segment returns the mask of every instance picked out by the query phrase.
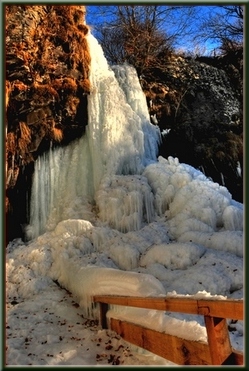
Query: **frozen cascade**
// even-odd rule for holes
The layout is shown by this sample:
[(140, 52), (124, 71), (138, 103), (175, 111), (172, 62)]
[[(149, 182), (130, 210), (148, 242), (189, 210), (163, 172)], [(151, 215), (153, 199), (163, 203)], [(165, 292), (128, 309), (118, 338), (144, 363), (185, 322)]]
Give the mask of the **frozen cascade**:
[[(218, 295), (234, 298), (243, 298), (243, 204), (234, 201), (226, 188), (212, 182), (202, 173), (189, 165), (179, 163), (177, 158), (156, 158), (159, 137), (157, 128), (150, 124), (144, 97), (141, 91), (135, 71), (128, 66), (109, 68), (97, 41), (89, 34), (88, 39), (92, 57), (91, 78), (92, 91), (89, 97), (88, 109), (89, 123), (84, 136), (67, 147), (52, 149), (38, 159), (36, 163), (32, 190), (31, 221), (27, 235), (35, 240), (26, 243), (14, 242), (8, 246), (7, 268), (8, 296), (17, 299), (20, 304), (31, 298), (34, 303), (42, 297), (49, 300), (48, 294), (56, 292), (55, 282), (70, 291), (82, 308), (85, 317), (97, 317), (98, 311), (92, 306), (91, 295), (104, 294), (139, 296), (192, 295), (199, 297)], [(159, 323), (163, 328), (165, 314), (149, 319), (139, 312), (135, 316), (154, 329)], [(52, 306), (60, 307), (57, 298), (53, 298)], [(173, 324), (174, 331), (180, 327), (178, 322)], [(17, 315), (10, 310), (11, 321)], [(20, 321), (15, 320), (19, 329)], [(44, 317), (43, 311), (38, 315)], [(132, 314), (127, 310), (130, 319)]]
[[(116, 73), (116, 78), (112, 69), (108, 66), (101, 47), (93, 36), (88, 36), (90, 51), (90, 55), (92, 56), (90, 78), (92, 92), (89, 97), (88, 104), (89, 113), (88, 132), (94, 175), (94, 185), (96, 190), (104, 174), (116, 174), (120, 175), (137, 174), (141, 174), (147, 164), (157, 160), (157, 151), (160, 135), (159, 129), (150, 123), (146, 100), (139, 83), (137, 75), (133, 67), (129, 66), (115, 67)], [(153, 145), (147, 146), (146, 144), (153, 141)]]
[[(86, 128), (86, 134), (80, 139), (75, 141), (65, 148), (52, 149), (36, 161), (31, 198), (31, 208), (30, 223), (26, 229), (28, 239), (35, 238), (45, 231), (54, 229), (59, 221), (71, 218), (86, 218), (86, 204), (93, 203), (96, 195), (96, 201), (101, 210), (100, 215), (103, 221), (111, 222), (109, 213), (103, 212), (103, 205), (107, 206), (102, 198), (105, 194), (109, 197), (106, 187), (111, 182), (116, 181), (116, 176), (122, 175), (126, 184), (124, 194), (124, 184), (119, 190), (119, 195), (123, 195), (118, 203), (109, 203), (112, 217), (118, 221), (120, 212), (120, 201), (123, 205), (122, 208), (126, 210), (125, 217), (115, 227), (122, 231), (136, 230), (140, 228), (143, 217), (148, 221), (152, 218), (154, 212), (152, 204), (152, 196), (150, 186), (143, 181), (141, 185), (136, 181), (136, 190), (129, 185), (131, 181), (130, 175), (141, 174), (147, 165), (156, 161), (160, 133), (158, 128), (150, 123), (149, 115), (145, 97), (140, 85), (136, 72), (133, 67), (127, 65), (110, 68), (105, 58), (101, 47), (91, 33), (87, 37), (91, 58), (90, 80), (91, 86), (91, 92), (88, 98), (88, 124)], [(139, 192), (143, 192), (137, 202), (133, 205), (135, 199)], [(127, 191), (131, 209), (124, 205), (127, 201)]]
[[(151, 163), (151, 159), (156, 160), (158, 152), (158, 141), (161, 139), (159, 127), (150, 124), (149, 112), (147, 108), (147, 104), (145, 95), (142, 89), (135, 70), (129, 66), (125, 65), (121, 66), (112, 66), (119, 83), (125, 93), (127, 101), (135, 112), (139, 115), (141, 121), (145, 144), (144, 143), (145, 157), (145, 164)], [(155, 135), (155, 130), (158, 130), (158, 135)]]
[(86, 214), (87, 205), (93, 198), (92, 170), (88, 163), (90, 162), (87, 138), (85, 136), (66, 147), (60, 147), (55, 149), (51, 149), (38, 158), (35, 164), (35, 168), (32, 186), (30, 212), (30, 223), (26, 229), (26, 234), (28, 239), (36, 238), (46, 230), (53, 230), (59, 221), (71, 218), (80, 218), (87, 219)]
[(96, 194), (96, 199), (99, 209), (99, 218), (104, 221), (108, 222), (109, 226), (122, 232), (127, 232), (135, 230), (139, 230), (142, 226), (142, 222), (144, 219), (148, 223), (152, 221), (154, 214), (154, 198), (146, 177), (138, 175), (133, 175), (125, 176), (112, 176), (102, 182), (99, 190)]

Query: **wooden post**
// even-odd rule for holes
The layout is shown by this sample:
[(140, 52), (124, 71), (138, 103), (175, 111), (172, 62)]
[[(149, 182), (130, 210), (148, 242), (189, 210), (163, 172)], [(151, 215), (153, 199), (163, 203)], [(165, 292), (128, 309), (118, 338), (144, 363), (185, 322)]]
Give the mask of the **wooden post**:
[(212, 363), (214, 365), (222, 365), (232, 353), (232, 349), (230, 341), (226, 319), (222, 318), (208, 316), (204, 316), (205, 323), (207, 331), (208, 341), (210, 352)]
[(106, 315), (108, 310), (108, 304), (104, 303), (99, 303), (100, 307), (100, 323), (103, 329), (107, 329), (108, 327), (107, 323), (107, 319)]

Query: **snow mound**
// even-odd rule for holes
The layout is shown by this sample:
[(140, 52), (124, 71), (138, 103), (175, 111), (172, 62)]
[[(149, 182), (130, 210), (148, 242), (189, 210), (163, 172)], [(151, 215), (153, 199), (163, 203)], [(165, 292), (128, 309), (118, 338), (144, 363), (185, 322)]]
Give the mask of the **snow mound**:
[(195, 264), (205, 252), (206, 248), (190, 243), (171, 243), (169, 244), (164, 244), (158, 245), (151, 247), (149, 251), (141, 258), (140, 265), (143, 266), (147, 266), (151, 264), (158, 263), (163, 264), (166, 268), (177, 269), (184, 269)]

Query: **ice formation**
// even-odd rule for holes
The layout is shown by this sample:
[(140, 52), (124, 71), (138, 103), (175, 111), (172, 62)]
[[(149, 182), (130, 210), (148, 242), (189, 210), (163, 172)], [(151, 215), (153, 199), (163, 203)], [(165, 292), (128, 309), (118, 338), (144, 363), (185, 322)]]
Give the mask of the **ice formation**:
[[(39, 277), (41, 265), (33, 263), (32, 249), (36, 251), (44, 270), (45, 281), (38, 278), (34, 290), (42, 289), (48, 277), (72, 292), (85, 310), (86, 315), (91, 316), (91, 296), (95, 294), (121, 294), (151, 296), (163, 295), (175, 290), (180, 294), (194, 294), (202, 290), (212, 294), (243, 296), (243, 205), (234, 201), (227, 189), (211, 181), (201, 172), (186, 164), (180, 164), (177, 158), (157, 158), (158, 146), (160, 139), (158, 128), (150, 123), (146, 100), (133, 67), (127, 65), (110, 68), (96, 39), (91, 34), (87, 37), (91, 56), (91, 92), (88, 99), (89, 121), (85, 135), (65, 148), (52, 149), (37, 160), (32, 190), (31, 219), (27, 231), (30, 241), (27, 246), (26, 261), (22, 267), (25, 277), (29, 277), (28, 267), (32, 264), (34, 277)], [(9, 272), (13, 274), (18, 261), (10, 257)], [(27, 287), (20, 282), (19, 292), (28, 292)]]
[[(96, 192), (100, 190), (96, 198), (99, 203), (102, 218), (114, 219), (120, 224), (119, 229), (126, 231), (140, 228), (143, 209), (139, 194), (142, 189), (143, 194), (141, 198), (145, 201), (145, 212), (150, 222), (152, 213), (150, 189), (146, 190), (146, 186), (135, 177), (131, 178), (123, 177), (122, 184), (118, 187), (117, 175), (135, 175), (142, 173), (146, 165), (156, 160), (160, 135), (159, 129), (150, 122), (145, 96), (141, 89), (137, 75), (134, 68), (130, 66), (114, 67), (115, 72), (108, 66), (101, 47), (93, 36), (89, 34), (88, 39), (91, 57), (91, 71), (90, 75), (91, 91), (88, 101), (88, 114), (89, 118), (85, 136), (65, 148), (54, 149), (49, 152), (36, 162), (34, 180), (31, 199), (31, 217), (27, 235), (32, 238), (36, 237), (46, 230), (52, 230), (59, 221), (72, 217), (83, 218), (82, 212), (86, 201), (93, 202)], [(119, 204), (109, 201), (108, 205), (103, 205), (103, 198), (107, 191), (107, 197), (112, 197), (109, 192), (110, 183), (117, 185), (113, 198), (121, 196), (125, 215), (121, 222)], [(104, 209), (108, 206), (108, 216), (104, 214)], [(130, 201), (125, 197), (128, 192)], [(125, 205), (130, 202), (131, 207)], [(144, 178), (144, 183), (148, 182)]]

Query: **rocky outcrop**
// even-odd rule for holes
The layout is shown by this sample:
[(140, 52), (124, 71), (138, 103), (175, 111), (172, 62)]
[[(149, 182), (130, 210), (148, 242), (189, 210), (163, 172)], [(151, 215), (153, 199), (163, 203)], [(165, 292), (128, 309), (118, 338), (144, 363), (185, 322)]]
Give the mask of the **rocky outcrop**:
[(49, 5), (9, 5), (5, 7), (6, 45), (6, 146), (6, 192), (7, 230), (10, 225), (7, 235), (7, 239), (20, 235), (20, 225), (26, 222), (29, 193), (33, 164), (38, 155), (57, 143), (63, 145), (83, 134), (87, 121), (87, 95), (90, 89), (88, 77), (90, 58), (87, 42), (85, 38), (89, 28), (85, 25), (85, 6)]
[(204, 57), (196, 59), (173, 55), (169, 57), (162, 68), (154, 70), (150, 77), (141, 80), (146, 94), (152, 120), (158, 124), (163, 133), (164, 129), (167, 135), (163, 135), (163, 140), (159, 153), (165, 157), (171, 156), (178, 157), (180, 161), (190, 164), (201, 170), (215, 181), (227, 187), (235, 199), (243, 202), (243, 82), (243, 59), (242, 53), (237, 53), (216, 58)]

